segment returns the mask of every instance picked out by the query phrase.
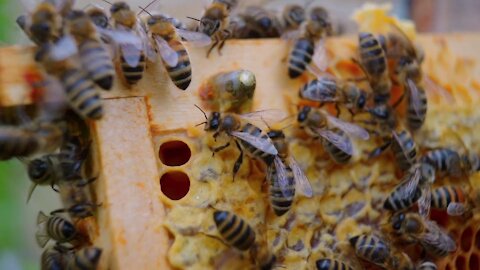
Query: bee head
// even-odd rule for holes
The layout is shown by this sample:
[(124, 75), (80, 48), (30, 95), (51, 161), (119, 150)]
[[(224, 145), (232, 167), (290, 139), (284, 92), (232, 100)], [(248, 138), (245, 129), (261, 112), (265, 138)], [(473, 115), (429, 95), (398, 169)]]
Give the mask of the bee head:
[(399, 214), (395, 214), (391, 219), (392, 228), (396, 231), (399, 231), (402, 227), (402, 225), (405, 220), (405, 214), (403, 213), (397, 213)]
[(90, 247), (83, 249), (82, 252), (80, 256), (82, 257), (88, 262), (89, 266), (92, 266), (92, 269), (96, 268), (96, 266), (97, 266), (102, 253), (102, 250), (98, 248), (94, 247)]
[(259, 26), (263, 29), (270, 29), (268, 28), (272, 27), (273, 23), (271, 18), (267, 16), (265, 16), (261, 18), (258, 22)]
[(203, 17), (200, 19), (199, 26), (199, 31), (209, 36), (213, 36), (220, 28), (221, 24), (221, 21), (223, 17), (223, 12), (219, 9), (208, 9)]
[(32, 34), (34, 36), (43, 42), (43, 41), (47, 41), (48, 39), (51, 35), (52, 27), (50, 23), (51, 22), (43, 21), (41, 22), (35, 23), (30, 26), (30, 31)]
[(271, 140), (278, 139), (284, 139), (285, 137), (285, 135), (283, 131), (281, 130), (270, 130), (267, 134), (269, 138), (273, 139)]
[(122, 11), (130, 11), (130, 6), (125, 2), (119, 1), (121, 2), (117, 2), (113, 3), (111, 7), (110, 8), (110, 13), (116, 13)]
[(289, 7), (288, 6), (286, 17), (288, 17), (290, 22), (291, 20), (293, 23), (291, 24), (300, 25), (305, 19), (305, 10), (302, 6), (298, 5), (293, 5)]
[(378, 105), (380, 106), (376, 106), (368, 110), (369, 113), (376, 118), (384, 120), (386, 120), (389, 118), (390, 114), (390, 113), (386, 105)]
[(29, 177), (31, 181), (37, 184), (39, 184), (43, 183), (47, 180), (51, 173), (52, 168), (50, 163), (47, 158), (39, 158), (31, 161), (28, 165), (28, 169), (27, 169)]
[(219, 129), (221, 122), (221, 114), (218, 112), (212, 112), (206, 123), (205, 128), (206, 131), (215, 131)]
[(365, 91), (361, 90), (359, 90), (359, 96), (357, 102), (357, 106), (359, 109), (363, 109), (365, 106), (367, 99), (367, 93)]
[(308, 118), (308, 116), (311, 110), (311, 107), (307, 106), (305, 106), (300, 109), (297, 117), (297, 121), (300, 123), (304, 123)]
[(422, 163), (420, 168), (422, 177), (423, 177), (424, 181), (425, 181), (428, 183), (433, 183), (435, 179), (435, 171), (434, 167), (427, 163)]

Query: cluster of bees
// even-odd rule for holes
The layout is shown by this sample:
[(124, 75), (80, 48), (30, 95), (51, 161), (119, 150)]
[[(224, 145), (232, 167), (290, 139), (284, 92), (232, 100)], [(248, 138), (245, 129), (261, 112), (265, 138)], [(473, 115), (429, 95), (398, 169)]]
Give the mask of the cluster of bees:
[[(140, 81), (149, 63), (156, 62), (159, 55), (169, 77), (179, 89), (186, 90), (191, 83), (192, 69), (183, 40), (202, 47), (208, 46), (207, 57), (215, 47), (220, 52), (228, 38), (257, 38), (280, 37), (293, 41), (288, 60), (288, 77), (295, 79), (310, 71), (316, 78), (304, 84), (299, 91), (299, 98), (319, 106), (299, 106), (296, 119), (297, 126), (321, 145), (336, 164), (351, 163), (353, 152), (353, 139), (368, 140), (373, 137), (382, 143), (368, 155), (368, 159), (375, 159), (389, 150), (394, 154), (396, 167), (403, 172), (404, 178), (385, 200), (383, 207), (391, 216), (383, 234), (371, 233), (351, 236), (349, 242), (357, 257), (385, 269), (436, 269), (435, 264), (426, 260), (415, 264), (395, 243), (419, 244), (429, 257), (443, 257), (456, 249), (455, 241), (429, 217), (430, 208), (445, 210), (450, 216), (470, 215), (478, 199), (459, 186), (443, 186), (433, 189), (431, 183), (444, 177), (464, 178), (480, 170), (480, 156), (467, 152), (463, 153), (447, 147), (420, 152), (412, 135), (422, 127), (427, 115), (426, 77), (422, 73), (423, 51), (393, 24), (389, 34), (359, 33), (358, 58), (352, 60), (363, 71), (364, 77), (341, 79), (327, 72), (328, 67), (325, 40), (333, 31), (331, 19), (324, 8), (289, 5), (279, 14), (258, 6), (237, 10), (237, 0), (213, 0), (200, 19), (191, 18), (196, 24), (190, 28), (169, 15), (150, 13), (147, 9), (153, 2), (136, 14), (125, 2), (110, 3), (110, 17), (100, 6), (90, 5), (82, 10), (73, 9), (74, 0), (44, 0), (29, 13), (18, 18), (17, 23), (36, 45), (35, 58), (40, 72), (25, 77), (34, 92), (41, 92), (33, 98), (38, 111), (34, 119), (24, 110), (14, 112), (17, 123), (13, 124), (8, 113), (2, 113), (0, 129), (0, 160), (18, 158), (26, 164), (33, 185), (49, 185), (60, 193), (65, 207), (46, 215), (40, 211), (37, 222), (40, 227), (36, 235), (38, 244), (44, 248), (51, 239), (57, 243), (47, 247), (42, 255), (42, 269), (96, 269), (102, 250), (90, 245), (88, 237), (78, 227), (82, 220), (92, 216), (99, 205), (94, 202), (88, 186), (95, 178), (85, 168), (90, 142), (84, 120), (100, 120), (104, 113), (99, 89), (107, 91), (112, 88), (116, 77), (129, 88)], [(283, 129), (273, 129), (267, 124), (284, 118), (284, 114), (273, 109), (241, 114), (234, 110), (218, 110), (207, 115), (199, 106), (205, 117), (205, 131), (228, 138), (228, 143), (212, 148), (214, 154), (234, 145), (240, 152), (233, 166), (233, 180), (244, 160), (244, 154), (264, 164), (271, 208), (278, 217), (289, 212), (298, 193), (311, 198), (314, 192), (301, 166), (289, 152), (288, 139)], [(222, 242), (239, 250), (258, 253), (256, 232), (247, 222), (233, 212), (217, 210), (212, 214)], [(246, 71), (225, 74), (215, 83), (218, 88), (230, 90), (236, 101), (246, 102), (253, 98), (254, 76)], [(355, 269), (349, 263), (337, 258), (321, 258), (315, 263), (318, 270)], [(257, 258), (261, 269), (273, 269), (278, 258), (273, 253)], [(399, 85), (404, 92), (400, 98), (392, 102), (391, 91), (393, 85)], [(64, 104), (51, 103), (51, 96), (63, 97)], [(404, 117), (400, 117), (397, 106), (406, 102)], [(359, 115), (368, 116), (357, 121)], [(149, 15), (141, 18), (141, 12)]]

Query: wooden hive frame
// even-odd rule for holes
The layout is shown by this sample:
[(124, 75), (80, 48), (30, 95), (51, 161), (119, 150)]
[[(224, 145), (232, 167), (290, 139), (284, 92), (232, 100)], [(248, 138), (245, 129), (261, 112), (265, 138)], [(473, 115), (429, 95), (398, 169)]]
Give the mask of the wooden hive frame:
[[(159, 180), (163, 173), (174, 170), (181, 170), (194, 164), (188, 163), (178, 167), (165, 166), (158, 157), (160, 143), (171, 140), (185, 140), (195, 156), (194, 139), (202, 133), (201, 128), (195, 129), (194, 125), (203, 121), (203, 115), (194, 108), (194, 104), (203, 104), (197, 94), (201, 83), (218, 72), (239, 69), (246, 69), (256, 73), (257, 85), (253, 105), (253, 110), (279, 108), (290, 112), (290, 98), (296, 94), (300, 85), (306, 81), (307, 77), (296, 80), (289, 79), (286, 70), (286, 63), (282, 60), (290, 50), (287, 42), (275, 39), (260, 40), (228, 41), (220, 57), (215, 51), (207, 60), (204, 49), (187, 46), (193, 69), (193, 81), (186, 91), (178, 90), (170, 80), (161, 64), (149, 65), (145, 76), (137, 86), (127, 90), (118, 80), (111, 92), (103, 92), (105, 115), (102, 120), (90, 123), (94, 141), (94, 153), (100, 169), (99, 178), (95, 185), (97, 201), (102, 203), (97, 216), (98, 230), (92, 230), (93, 243), (104, 250), (101, 263), (101, 269), (170, 269), (167, 257), (169, 237), (162, 226), (165, 208), (160, 199), (165, 196), (161, 191)], [(0, 106), (15, 106), (30, 103), (28, 96), (29, 89), (23, 79), (23, 72), (33, 65), (31, 49), (23, 47), (0, 48)], [(449, 79), (442, 76), (463, 66), (441, 66), (447, 70), (440, 71), (431, 55), (437, 55), (446, 45), (456, 58), (480, 63), (480, 57), (475, 46), (480, 46), (480, 34), (450, 34), (446, 35), (421, 35), (419, 40), (427, 53), (425, 69), (428, 74), (442, 82)], [(356, 45), (356, 39), (352, 37), (328, 38), (327, 47), (330, 54), (349, 60)], [(478, 97), (462, 95), (457, 101), (457, 106), (476, 101)], [(472, 65), (469, 71), (473, 78), (480, 78), (480, 65)], [(480, 87), (479, 81), (473, 81), (471, 87)], [(177, 201), (167, 200), (173, 206)]]

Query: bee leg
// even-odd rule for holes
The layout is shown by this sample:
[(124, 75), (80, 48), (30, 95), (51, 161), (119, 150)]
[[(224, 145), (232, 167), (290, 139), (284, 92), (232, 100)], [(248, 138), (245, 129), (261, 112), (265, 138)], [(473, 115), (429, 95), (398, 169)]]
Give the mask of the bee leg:
[(225, 29), (226, 30), (223, 30), (222, 34), (222, 38), (220, 42), (219, 46), (217, 50), (218, 50), (219, 55), (223, 55), (221, 54), (221, 50), (224, 46), (227, 39), (231, 36), (231, 32), (229, 30)]
[(391, 142), (392, 141), (388, 141), (388, 142), (379, 147), (375, 149), (370, 153), (368, 158), (370, 159), (374, 158), (378, 156), (382, 153), (390, 146)]
[(55, 187), (55, 183), (51, 183), (51, 186), (52, 190), (53, 190), (58, 193), (60, 191)]
[(215, 153), (223, 150), (229, 146), (230, 146), (230, 142), (229, 142), (226, 144), (212, 149), (212, 158), (215, 154)]
[(341, 112), (340, 108), (338, 103), (335, 103), (335, 108), (337, 112), (336, 115), (337, 118), (340, 116)]
[(77, 187), (84, 187), (90, 184), (96, 180), (98, 178), (96, 177), (92, 177), (92, 178), (85, 180), (83, 179), (79, 181), (81, 182), (77, 184)]
[(220, 40), (216, 37), (215, 36), (215, 40), (207, 52), (207, 58), (208, 58), (212, 50), (218, 45), (219, 41)]
[(405, 96), (405, 91), (400, 97), (392, 106), (392, 107), (396, 109), (401, 103), (403, 100)]
[(220, 132), (215, 132), (213, 135), (213, 137), (216, 143), (217, 138), (220, 134)]
[(243, 149), (242, 149), (237, 141), (235, 141), (236, 145), (240, 152), (239, 156), (236, 161), (234, 165), (233, 172), (233, 181), (234, 181), (236, 173), (238, 172), (240, 168), (242, 163), (243, 163)]

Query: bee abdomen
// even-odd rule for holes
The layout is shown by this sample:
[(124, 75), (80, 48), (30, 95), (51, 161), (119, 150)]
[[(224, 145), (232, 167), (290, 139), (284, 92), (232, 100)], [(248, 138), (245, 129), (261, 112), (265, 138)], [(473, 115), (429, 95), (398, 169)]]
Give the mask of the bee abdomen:
[(246, 250), (250, 248), (253, 244), (255, 240), (255, 234), (252, 228), (245, 221), (234, 214), (226, 211), (215, 211), (213, 217), (218, 230), (221, 235), (227, 242), (227, 243), (240, 250)]
[(416, 155), (417, 155), (415, 143), (409, 133), (405, 130), (397, 134), (400, 141), (393, 140), (392, 146), (392, 150), (395, 156), (396, 162), (398, 167), (402, 170), (408, 170), (416, 161)]
[(143, 52), (141, 52), (139, 61), (137, 65), (132, 67), (126, 62), (125, 58), (132, 57), (125, 55), (121, 54), (121, 58), (120, 58), (123, 75), (126, 81), (129, 85), (133, 85), (137, 83), (143, 76), (143, 74), (145, 67), (145, 56)]
[(299, 76), (304, 72), (306, 68), (311, 62), (314, 51), (314, 43), (308, 39), (298, 39), (295, 43), (292, 51), (289, 58), (289, 78), (295, 78)]
[(61, 217), (57, 216), (52, 216), (48, 219), (47, 224), (47, 231), (49, 236), (53, 239), (59, 242), (65, 242), (70, 240), (74, 238), (76, 234), (76, 230), (73, 224), (67, 220)]
[(419, 113), (417, 115), (417, 113), (412, 103), (413, 102), (408, 102), (407, 111), (408, 115), (407, 116), (407, 125), (409, 129), (414, 131), (420, 129), (424, 123), (426, 118), (427, 110), (427, 99), (426, 94), (424, 90), (419, 89), (418, 91), (419, 95), (420, 103)]
[(83, 117), (93, 119), (100, 119), (103, 115), (103, 109), (101, 99), (99, 94), (95, 88), (93, 84), (85, 75), (81, 70), (73, 69), (66, 72), (62, 77), (62, 81), (65, 87), (66, 92), (68, 100), (73, 109)]
[(96, 269), (102, 253), (102, 250), (98, 248), (94, 247), (86, 247), (76, 252), (74, 262), (74, 269), (85, 270)]
[[(266, 164), (270, 164), (273, 160), (274, 156), (268, 153), (263, 151), (247, 142), (242, 140), (239, 140), (240, 143), (247, 152), (250, 155), (255, 158), (257, 158), (264, 161)], [(255, 136), (260, 137), (263, 139), (267, 139), (269, 138), (267, 134), (265, 133), (259, 128), (249, 123), (247, 123), (242, 127), (241, 131), (249, 134)]]
[(385, 266), (390, 257), (390, 250), (387, 244), (383, 240), (378, 237), (374, 235), (365, 235), (361, 235), (355, 236), (349, 239), (350, 244), (353, 246), (358, 257), (359, 257), (380, 266)]
[(311, 100), (321, 102), (329, 102), (334, 101), (337, 93), (337, 86), (336, 81), (325, 78), (321, 80), (315, 79), (307, 83), (301, 87), (299, 93), (300, 97)]
[(66, 263), (65, 265), (64, 255), (58, 251), (54, 248), (49, 247), (44, 250), (41, 256), (41, 269), (44, 270), (51, 270), (55, 269), (56, 270), (65, 269)]
[(464, 191), (461, 187), (451, 186), (445, 186), (434, 189), (432, 192), (431, 207), (439, 209), (447, 209), (450, 203), (454, 202), (457, 203), (461, 203), (465, 202), (466, 195)]
[(427, 261), (422, 263), (416, 268), (419, 270), (436, 270), (438, 269), (436, 265), (432, 262), (429, 262)]
[(179, 88), (183, 90), (186, 90), (190, 84), (192, 75), (191, 65), (188, 53), (185, 48), (180, 42), (172, 39), (169, 43), (172, 49), (176, 51), (179, 57), (177, 65), (173, 67), (168, 66), (164, 61), (166, 68), (168, 73), (173, 83)]
[(79, 47), (81, 59), (84, 67), (94, 82), (103, 89), (110, 90), (113, 84), (113, 80), (115, 72), (112, 61), (109, 54), (106, 50), (101, 43), (95, 40), (88, 40), (83, 43)]
[(320, 259), (316, 261), (316, 266), (317, 270), (353, 270), (353, 268), (341, 261), (333, 259), (325, 258), (324, 259)]
[(359, 37), (360, 57), (363, 65), (369, 74), (373, 76), (379, 76), (383, 74), (386, 70), (386, 61), (385, 54), (380, 43), (373, 34), (370, 33), (360, 32)]
[[(322, 144), (325, 150), (334, 161), (339, 164), (345, 164), (349, 162), (352, 157), (350, 154), (345, 152), (326, 139), (322, 139)], [(341, 138), (346, 141), (344, 142), (352, 147), (352, 143), (350, 139), (347, 134), (345, 134), (342, 130), (338, 129), (334, 129), (334, 130), (337, 134), (341, 135)]]
[(267, 174), (267, 178), (270, 184), (269, 195), (272, 207), (274, 211), (277, 216), (281, 216), (290, 210), (294, 199), (295, 193), (295, 182), (293, 173), (290, 167), (286, 166), (288, 181), (288, 186), (282, 187), (279, 185), (278, 176), (274, 165), (273, 164), (269, 166)]
[(404, 189), (403, 185), (395, 188), (385, 201), (383, 207), (388, 210), (395, 212), (410, 208), (414, 203), (416, 203), (421, 196), (422, 194), (421, 190), (418, 188), (416, 189), (414, 194), (413, 195), (408, 197), (404, 195), (404, 191), (400, 191), (400, 189)]
[(16, 156), (22, 157), (29, 156), (38, 151), (41, 146), (39, 140), (32, 134), (20, 128), (14, 127), (4, 126), (0, 126), (0, 160), (6, 160)]

